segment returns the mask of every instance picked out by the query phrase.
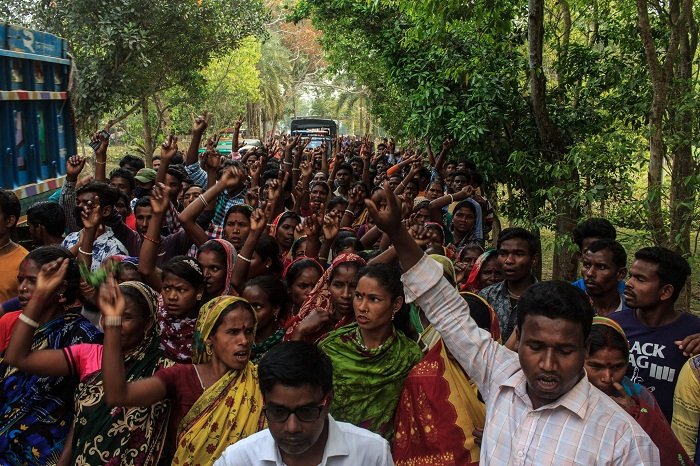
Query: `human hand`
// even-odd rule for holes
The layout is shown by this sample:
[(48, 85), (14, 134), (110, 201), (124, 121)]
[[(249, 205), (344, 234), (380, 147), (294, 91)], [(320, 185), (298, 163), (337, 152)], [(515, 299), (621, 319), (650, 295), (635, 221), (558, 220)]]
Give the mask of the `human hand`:
[(227, 190), (238, 190), (238, 188), (242, 186), (245, 179), (247, 175), (244, 170), (237, 165), (231, 165), (222, 173), (221, 177), (220, 182), (223, 183)]
[(330, 212), (324, 216), (323, 218), (322, 229), (325, 240), (331, 242), (337, 235), (339, 231), (339, 220), (337, 215), (333, 212)]
[(673, 342), (676, 344), (686, 357), (690, 357), (700, 353), (700, 333), (696, 333), (686, 337), (682, 340)]
[(313, 173), (313, 164), (311, 160), (307, 160), (307, 161), (300, 163), (300, 167), (302, 178), (306, 179), (310, 178)]
[(254, 209), (258, 207), (259, 203), (259, 191), (256, 189), (248, 189), (246, 193), (246, 202), (250, 207), (255, 208)]
[[(401, 223), (402, 215), (399, 200), (389, 187), (388, 181), (384, 181), (384, 189), (376, 191), (370, 199), (365, 199), (365, 204), (371, 217), (378, 228), (384, 232), (393, 232), (398, 231), (401, 227)], [(377, 207), (383, 199), (385, 202), (385, 207), (381, 210)]]
[(483, 435), (483, 428), (474, 428), (472, 432), (472, 434), (474, 437), (475, 443), (480, 447), (481, 447)]
[(98, 305), (101, 312), (104, 317), (119, 317), (123, 316), (126, 305), (125, 299), (113, 275), (110, 275), (104, 283), (100, 287), (98, 297)]
[(251, 214), (250, 223), (250, 228), (252, 232), (259, 233), (263, 231), (267, 228), (267, 218), (263, 209), (258, 208), (254, 210)]
[(171, 134), (167, 138), (162, 144), (160, 154), (162, 160), (171, 160), (178, 150), (177, 142), (178, 138)]
[(109, 143), (109, 133), (110, 125), (106, 124), (103, 130), (95, 133), (91, 137), (91, 144), (95, 143), (99, 143), (95, 152), (96, 158), (103, 158), (106, 156), (107, 150)]
[(429, 229), (423, 225), (414, 224), (408, 229), (409, 233), (416, 243), (421, 249), (425, 249), (427, 245), (431, 242), (432, 238)]
[(319, 218), (317, 215), (312, 214), (304, 218), (303, 222), (300, 224), (303, 229), (303, 234), (307, 236), (307, 238), (318, 238), (321, 228)]
[(208, 123), (210, 115), (207, 110), (204, 110), (202, 115), (193, 118), (192, 132), (202, 135), (208, 126)]
[(631, 411), (636, 407), (636, 403), (625, 391), (621, 384), (617, 382), (614, 382), (613, 385), (615, 389), (618, 393), (618, 395), (611, 395), (611, 398), (626, 411), (629, 413)]
[(150, 202), (153, 214), (156, 215), (164, 214), (168, 210), (170, 206), (170, 194), (171, 190), (170, 187), (162, 183), (157, 183), (153, 188), (150, 198)]
[(209, 173), (217, 173), (221, 166), (223, 157), (215, 150), (207, 150), (203, 155), (202, 161), (201, 165), (204, 170)]
[(467, 271), (468, 267), (466, 263), (458, 261), (454, 264), (455, 274), (456, 279), (457, 283), (461, 283), (467, 278)]
[(80, 214), (84, 229), (89, 230), (96, 230), (101, 223), (102, 219), (102, 214), (99, 203), (99, 198), (96, 194), (92, 200), (88, 201), (86, 206), (82, 206)]
[(313, 309), (299, 324), (298, 328), (297, 328), (300, 333), (304, 335), (312, 333), (321, 329), (323, 325), (330, 321), (331, 316), (330, 313), (320, 309)]
[(448, 151), (452, 149), (455, 145), (455, 141), (449, 136), (447, 136), (444, 140), (442, 144), (442, 147), (443, 151)]
[(83, 169), (85, 165), (86, 159), (78, 155), (73, 156), (69, 157), (66, 163), (66, 177), (67, 181), (75, 182)]
[(349, 210), (352, 210), (359, 205), (361, 205), (364, 200), (364, 190), (359, 186), (355, 186), (348, 192), (348, 204)]
[(244, 118), (242, 114), (234, 123), (234, 129), (239, 130), (240, 130), (241, 127), (244, 121)]
[(58, 289), (64, 282), (66, 272), (70, 262), (70, 260), (65, 258), (60, 258), (47, 263), (42, 266), (37, 276), (36, 281), (35, 290), (32, 296), (39, 299), (45, 299), (56, 293)]

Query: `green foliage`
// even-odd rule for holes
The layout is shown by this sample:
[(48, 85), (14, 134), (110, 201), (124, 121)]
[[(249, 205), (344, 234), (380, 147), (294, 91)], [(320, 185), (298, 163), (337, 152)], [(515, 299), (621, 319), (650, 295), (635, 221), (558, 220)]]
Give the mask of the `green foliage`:
[[(377, 0), (370, 2), (359, 0), (303, 0), (297, 3), (294, 19), (309, 17), (324, 34), (322, 42), (330, 67), (349, 74), (366, 90), (374, 112), (383, 126), (396, 134), (433, 138), (433, 146), (447, 133), (459, 141), (453, 156), (474, 160), (489, 184), (504, 183), (510, 194), (500, 205), (508, 217), (535, 226), (553, 226), (553, 202), (562, 200), (583, 210), (600, 203), (624, 203), (630, 192), (630, 171), (637, 167), (636, 157), (645, 144), (638, 131), (643, 127), (650, 97), (645, 70), (639, 65), (643, 55), (639, 43), (628, 38), (634, 31), (634, 15), (628, 15), (628, 5), (615, 9), (611, 2), (599, 2), (598, 10), (613, 9), (603, 22), (588, 2), (570, 2), (571, 28), (564, 34), (561, 18), (564, 13), (556, 3), (548, 4), (546, 21), (545, 68), (549, 97), (547, 104), (550, 115), (563, 134), (567, 148), (563, 155), (543, 152), (530, 110), (528, 93), (527, 12), (519, 2), (463, 2), (456, 0)], [(593, 35), (591, 23), (597, 23), (597, 32)]]
[(190, 92), (201, 81), (196, 74), (213, 58), (224, 55), (236, 47), (243, 38), (252, 35), (263, 36), (266, 13), (261, 0), (154, 0), (146, 2), (138, 0), (115, 0), (108, 2), (95, 2), (91, 0), (75, 0), (52, 3), (47, 7), (40, 1), (14, 0), (34, 12), (34, 23), (39, 27), (67, 39), (78, 71), (77, 88), (73, 95), (77, 118), (84, 123), (100, 118), (102, 114), (130, 106), (139, 99), (178, 86)]

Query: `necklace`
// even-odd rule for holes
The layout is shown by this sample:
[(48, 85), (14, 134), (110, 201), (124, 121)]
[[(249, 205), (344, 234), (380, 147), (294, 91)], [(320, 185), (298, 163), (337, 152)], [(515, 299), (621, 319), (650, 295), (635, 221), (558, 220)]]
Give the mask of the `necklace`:
[(14, 244), (12, 240), (8, 240), (8, 242), (2, 246), (0, 246), (0, 251), (4, 250), (4, 249), (13, 244)]

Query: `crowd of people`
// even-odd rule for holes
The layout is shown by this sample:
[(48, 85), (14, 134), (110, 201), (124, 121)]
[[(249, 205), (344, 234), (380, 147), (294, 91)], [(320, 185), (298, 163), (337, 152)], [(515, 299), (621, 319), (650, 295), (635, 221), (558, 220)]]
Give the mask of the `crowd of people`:
[[(675, 304), (692, 271), (685, 258), (661, 246), (644, 247), (629, 257), (609, 220), (594, 217), (580, 222), (571, 238), (579, 248), (582, 277), (575, 282), (538, 281), (539, 243), (530, 231), (519, 227), (496, 228), (492, 206), (482, 190), (482, 176), (471, 161), (450, 159), (453, 140), (446, 139), (436, 156), (430, 147), (398, 149), (391, 138), (376, 144), (367, 138), (339, 137), (312, 149), (298, 136), (276, 138), (236, 156), (218, 154), (216, 134), (204, 142), (207, 116), (195, 118), (188, 150), (180, 151), (177, 138), (169, 136), (149, 168), (139, 156), (127, 155), (107, 174), (108, 132), (94, 135), (95, 175), (84, 176), (85, 158), (73, 155), (67, 162), (65, 183), (52, 199), (32, 205), (25, 213), (33, 246), (30, 252), (13, 240), (21, 205), (12, 191), (0, 190), (0, 377), (0, 465), (395, 465), (403, 466), (505, 464), (691, 465), (700, 461), (700, 319)], [(233, 140), (233, 155), (238, 155), (238, 122)]]

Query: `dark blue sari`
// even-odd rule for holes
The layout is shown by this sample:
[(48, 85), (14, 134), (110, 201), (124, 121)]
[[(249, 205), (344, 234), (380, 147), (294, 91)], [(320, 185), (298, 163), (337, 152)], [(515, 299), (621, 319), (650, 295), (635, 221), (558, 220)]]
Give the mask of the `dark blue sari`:
[[(71, 426), (74, 412), (74, 393), (79, 381), (78, 376), (62, 377), (45, 377), (24, 373), (4, 363), (0, 360), (0, 465), (38, 465), (55, 464), (60, 456), (66, 436)], [(77, 312), (69, 312), (41, 326), (35, 333), (32, 344), (32, 350), (57, 349), (80, 343), (98, 343), (102, 341), (102, 333), (86, 319)]]

